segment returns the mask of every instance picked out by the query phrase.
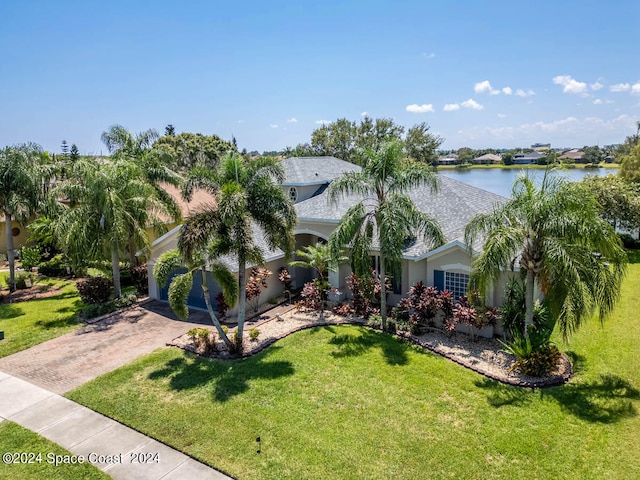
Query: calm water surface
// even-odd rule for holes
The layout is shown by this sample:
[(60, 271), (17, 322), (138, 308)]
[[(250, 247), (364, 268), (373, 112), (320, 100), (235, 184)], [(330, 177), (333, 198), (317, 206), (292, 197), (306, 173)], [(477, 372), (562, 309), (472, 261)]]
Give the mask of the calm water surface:
[[(512, 186), (516, 178), (522, 171), (518, 169), (505, 169), (493, 168), (491, 169), (446, 170), (440, 170), (439, 173), (443, 175), (495, 193), (506, 197), (510, 196)], [(601, 168), (597, 169), (574, 169), (555, 171), (550, 174), (555, 175), (564, 175), (572, 181), (579, 181), (587, 175), (593, 175), (604, 176), (617, 173), (617, 169), (613, 168)], [(541, 181), (544, 174), (544, 170), (531, 169), (527, 170), (532, 177)]]

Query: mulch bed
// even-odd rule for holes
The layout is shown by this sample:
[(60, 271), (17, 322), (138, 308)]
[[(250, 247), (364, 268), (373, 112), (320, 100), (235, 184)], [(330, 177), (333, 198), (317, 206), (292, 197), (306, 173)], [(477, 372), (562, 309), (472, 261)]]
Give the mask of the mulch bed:
[(2, 296), (0, 303), (17, 303), (32, 300), (37, 300), (52, 297), (60, 294), (60, 287), (51, 286), (44, 284), (36, 285), (26, 289), (17, 290), (11, 293), (6, 289), (0, 291)]

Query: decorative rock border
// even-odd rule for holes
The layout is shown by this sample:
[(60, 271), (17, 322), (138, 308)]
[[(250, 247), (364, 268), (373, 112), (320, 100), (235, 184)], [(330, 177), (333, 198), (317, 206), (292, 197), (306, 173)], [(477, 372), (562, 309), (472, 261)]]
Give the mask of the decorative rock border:
[[(407, 332), (399, 332), (394, 335), (398, 340), (409, 342), (428, 351), (446, 358), (487, 378), (508, 385), (527, 388), (544, 388), (562, 385), (568, 382), (573, 376), (573, 367), (571, 361), (565, 354), (561, 352), (561, 361), (556, 373), (545, 377), (514, 376), (510, 374), (500, 375), (490, 372), (452, 353), (444, 352), (428, 342), (412, 335)], [(232, 356), (225, 351), (206, 358), (212, 358), (224, 360), (235, 360), (249, 357), (258, 353), (282, 339), (294, 333), (311, 328), (333, 325), (355, 325), (364, 326), (378, 332), (382, 331), (365, 324), (364, 319), (351, 317), (341, 317), (331, 314), (322, 319), (311, 320), (308, 324), (301, 324), (274, 336), (262, 342), (240, 355)], [(184, 341), (186, 334), (174, 339), (165, 345), (179, 348), (201, 356), (191, 344)], [(275, 318), (270, 318), (251, 326), (253, 329), (270, 323), (280, 321)], [(249, 341), (244, 345), (252, 345)], [(475, 358), (480, 358), (476, 354)]]

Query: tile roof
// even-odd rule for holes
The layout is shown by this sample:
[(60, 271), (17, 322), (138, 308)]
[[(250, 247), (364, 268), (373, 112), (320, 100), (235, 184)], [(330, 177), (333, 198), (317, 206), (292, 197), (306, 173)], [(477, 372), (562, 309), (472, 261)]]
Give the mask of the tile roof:
[[(457, 240), (464, 241), (464, 229), (467, 224), (476, 214), (490, 211), (495, 205), (507, 202), (507, 198), (492, 193), (445, 176), (438, 176), (440, 183), (438, 192), (434, 193), (427, 187), (416, 188), (410, 191), (409, 195), (418, 209), (429, 214), (437, 220), (448, 243)], [(307, 221), (333, 224), (337, 224), (344, 213), (359, 201), (361, 197), (351, 196), (343, 198), (335, 205), (329, 203), (327, 191), (317, 196), (296, 204), (296, 208), (299, 222)], [(405, 257), (419, 257), (431, 250), (433, 246), (425, 243), (420, 238), (405, 250)]]
[(319, 157), (291, 157), (282, 161), (285, 170), (286, 178), (282, 185), (290, 186), (319, 185), (330, 182), (344, 173), (352, 171), (361, 171), (360, 167), (356, 165), (331, 156), (321, 156)]

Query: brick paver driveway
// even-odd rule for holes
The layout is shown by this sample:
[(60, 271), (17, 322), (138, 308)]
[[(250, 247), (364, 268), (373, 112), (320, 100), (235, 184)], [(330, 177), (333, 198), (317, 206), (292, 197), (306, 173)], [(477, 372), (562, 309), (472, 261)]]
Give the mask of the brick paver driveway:
[(133, 308), (108, 317), (95, 323), (84, 326), (73, 332), (0, 359), (0, 370), (25, 380), (58, 394), (62, 394), (86, 382), (115, 369), (183, 334), (195, 326), (211, 325), (208, 315), (203, 312), (191, 312), (188, 322), (179, 321), (172, 313), (168, 305), (155, 301), (149, 301)]

